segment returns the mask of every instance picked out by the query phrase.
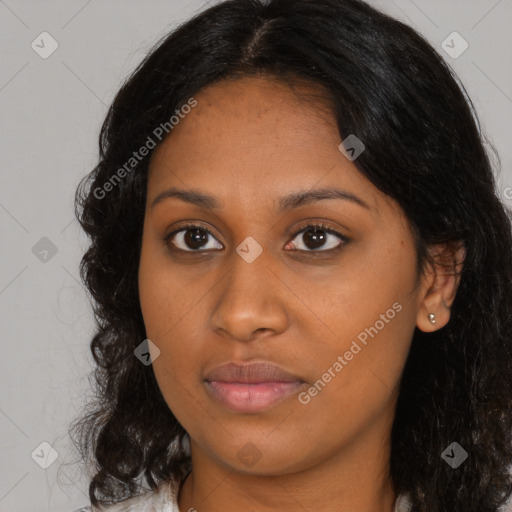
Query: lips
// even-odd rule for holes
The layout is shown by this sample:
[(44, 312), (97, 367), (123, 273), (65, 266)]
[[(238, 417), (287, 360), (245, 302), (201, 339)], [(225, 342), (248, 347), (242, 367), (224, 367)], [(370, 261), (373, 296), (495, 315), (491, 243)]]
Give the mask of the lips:
[(214, 369), (206, 374), (206, 381), (217, 381), (228, 382), (249, 383), (274, 382), (293, 382), (301, 379), (285, 371), (278, 366), (267, 362), (258, 362), (243, 364), (239, 364), (233, 362), (213, 368)]
[(217, 367), (207, 373), (204, 381), (209, 395), (218, 403), (232, 410), (239, 412), (260, 412), (295, 394), (306, 383), (298, 377), (269, 362), (258, 362), (242, 364), (232, 362)]

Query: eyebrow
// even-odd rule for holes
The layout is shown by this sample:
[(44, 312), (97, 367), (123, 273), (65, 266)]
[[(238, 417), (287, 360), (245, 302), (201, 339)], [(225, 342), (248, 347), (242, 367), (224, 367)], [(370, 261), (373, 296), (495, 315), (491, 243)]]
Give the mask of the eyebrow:
[[(278, 202), (278, 213), (283, 213), (297, 207), (306, 205), (318, 201), (328, 199), (338, 199), (352, 202), (366, 209), (371, 210), (371, 207), (364, 201), (357, 196), (347, 191), (336, 188), (322, 188), (295, 192), (280, 198)], [(205, 209), (214, 210), (223, 208), (223, 203), (214, 197), (203, 193), (196, 189), (180, 189), (172, 187), (157, 195), (150, 205), (150, 209), (169, 198), (178, 198), (184, 201)]]

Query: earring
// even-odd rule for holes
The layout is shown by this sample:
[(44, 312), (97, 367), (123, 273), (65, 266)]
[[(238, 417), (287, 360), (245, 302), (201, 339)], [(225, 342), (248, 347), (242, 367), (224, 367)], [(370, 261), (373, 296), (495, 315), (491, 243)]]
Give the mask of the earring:
[(429, 313), (428, 316), (429, 321), (433, 324), (437, 323), (436, 322), (435, 314), (431, 313)]

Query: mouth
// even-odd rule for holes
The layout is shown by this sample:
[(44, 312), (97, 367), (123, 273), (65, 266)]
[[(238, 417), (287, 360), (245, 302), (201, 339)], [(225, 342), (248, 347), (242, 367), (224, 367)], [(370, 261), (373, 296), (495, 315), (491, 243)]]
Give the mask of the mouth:
[(254, 413), (263, 411), (293, 395), (306, 383), (299, 378), (268, 362), (258, 362), (241, 365), (233, 362), (215, 368), (207, 374), (204, 381), (209, 395), (218, 403), (231, 410), (239, 412)]

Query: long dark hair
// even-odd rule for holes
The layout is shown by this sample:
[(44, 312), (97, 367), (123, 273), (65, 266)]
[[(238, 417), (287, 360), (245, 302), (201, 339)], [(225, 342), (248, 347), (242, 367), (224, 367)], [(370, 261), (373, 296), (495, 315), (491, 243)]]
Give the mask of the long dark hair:
[[(76, 216), (92, 242), (81, 262), (80, 273), (92, 296), (97, 326), (91, 345), (96, 368), (97, 402), (91, 403), (70, 429), (79, 451), (95, 467), (89, 490), (93, 505), (113, 503), (138, 494), (142, 485), (154, 490), (163, 480), (179, 484), (190, 469), (190, 458), (185, 446), (188, 435), (163, 400), (151, 366), (142, 365), (133, 352), (146, 336), (138, 295), (137, 278), (145, 203), (149, 156), (134, 161), (133, 152), (155, 138), (155, 129), (167, 122), (202, 88), (223, 79), (255, 75), (277, 77), (288, 82), (306, 81), (328, 92), (342, 140), (355, 133), (367, 148), (355, 162), (360, 172), (402, 207), (416, 236), (419, 269), (428, 261), (428, 245), (464, 243), (466, 255), (449, 324), (430, 335), (416, 329), (402, 379), (391, 443), (390, 472), (397, 492), (409, 495), (413, 512), (495, 512), (512, 492), (509, 469), (512, 464), (512, 244), (510, 211), (501, 203), (474, 109), (464, 90), (437, 52), (414, 30), (357, 0), (230, 0), (211, 7), (177, 28), (156, 45), (118, 92), (101, 129), (99, 163), (81, 182), (76, 193)], [(468, 459), (455, 470), (440, 455), (454, 441), (467, 451)]]

